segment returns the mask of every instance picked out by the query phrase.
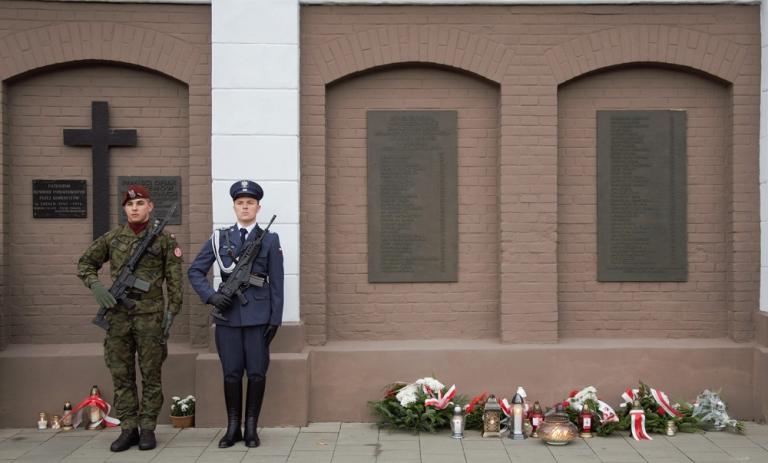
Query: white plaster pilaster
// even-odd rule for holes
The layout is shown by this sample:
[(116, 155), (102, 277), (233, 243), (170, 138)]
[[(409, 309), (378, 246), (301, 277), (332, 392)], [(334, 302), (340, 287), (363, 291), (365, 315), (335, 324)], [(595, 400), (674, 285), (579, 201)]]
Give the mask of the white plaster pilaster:
[(263, 227), (275, 213), (278, 217), (271, 229), (280, 234), (286, 270), (284, 321), (299, 321), (299, 162), (298, 145), (299, 109), (299, 0), (212, 0), (212, 166), (213, 221), (216, 228), (233, 223), (232, 201), (228, 193), (231, 183), (244, 178), (258, 182), (265, 190), (259, 221)]

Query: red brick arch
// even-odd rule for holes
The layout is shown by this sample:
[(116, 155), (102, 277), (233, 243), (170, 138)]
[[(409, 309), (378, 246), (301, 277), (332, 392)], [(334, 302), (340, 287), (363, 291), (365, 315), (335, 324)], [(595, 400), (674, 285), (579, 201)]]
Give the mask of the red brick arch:
[(200, 60), (201, 52), (197, 47), (166, 34), (148, 29), (110, 22), (72, 22), (48, 26), (12, 34), (0, 38), (0, 81), (29, 71), (56, 64), (86, 60), (104, 60), (132, 64), (157, 71), (189, 84), (196, 66)]
[(703, 71), (722, 80), (733, 83), (738, 75), (746, 54), (745, 48), (727, 40), (706, 33), (676, 27), (644, 25), (639, 25), (605, 30), (565, 42), (547, 51), (546, 56), (558, 84), (564, 83), (578, 76), (598, 69), (631, 62), (651, 62), (673, 64)]
[(513, 53), (506, 46), (483, 37), (455, 28), (446, 29), (435, 26), (391, 26), (375, 28), (343, 36), (317, 47), (313, 52), (313, 58), (326, 85), (345, 76), (368, 69), (395, 63), (432, 63), (460, 69), (471, 72), (496, 83), (501, 83)]

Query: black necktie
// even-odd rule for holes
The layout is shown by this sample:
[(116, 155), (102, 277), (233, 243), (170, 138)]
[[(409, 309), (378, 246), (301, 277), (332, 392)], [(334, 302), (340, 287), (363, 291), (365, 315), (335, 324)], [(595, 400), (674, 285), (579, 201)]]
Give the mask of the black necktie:
[(246, 228), (242, 228), (240, 229), (241, 243), (245, 243), (248, 232)]

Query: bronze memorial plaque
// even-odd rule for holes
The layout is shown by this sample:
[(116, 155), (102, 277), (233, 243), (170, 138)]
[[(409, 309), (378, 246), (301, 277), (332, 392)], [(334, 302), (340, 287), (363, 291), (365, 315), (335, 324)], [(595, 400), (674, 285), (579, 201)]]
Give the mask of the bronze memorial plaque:
[(368, 282), (457, 282), (457, 242), (458, 230), (457, 205), (457, 111), (417, 110), (410, 111), (374, 110), (367, 112), (368, 272)]
[(598, 281), (613, 281), (658, 282), (687, 280), (686, 171), (686, 111), (656, 110), (629, 110), (625, 111), (597, 111)]

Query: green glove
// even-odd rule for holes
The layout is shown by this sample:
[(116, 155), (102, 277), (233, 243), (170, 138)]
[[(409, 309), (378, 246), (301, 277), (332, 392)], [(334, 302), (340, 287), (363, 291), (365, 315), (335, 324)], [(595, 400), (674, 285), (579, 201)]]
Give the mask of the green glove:
[(95, 299), (100, 307), (108, 308), (112, 308), (117, 304), (116, 300), (100, 281), (95, 281), (89, 288)]
[(171, 327), (173, 322), (174, 316), (170, 311), (166, 310), (165, 312), (163, 321), (162, 326), (163, 330), (163, 334), (165, 338), (168, 338)]

